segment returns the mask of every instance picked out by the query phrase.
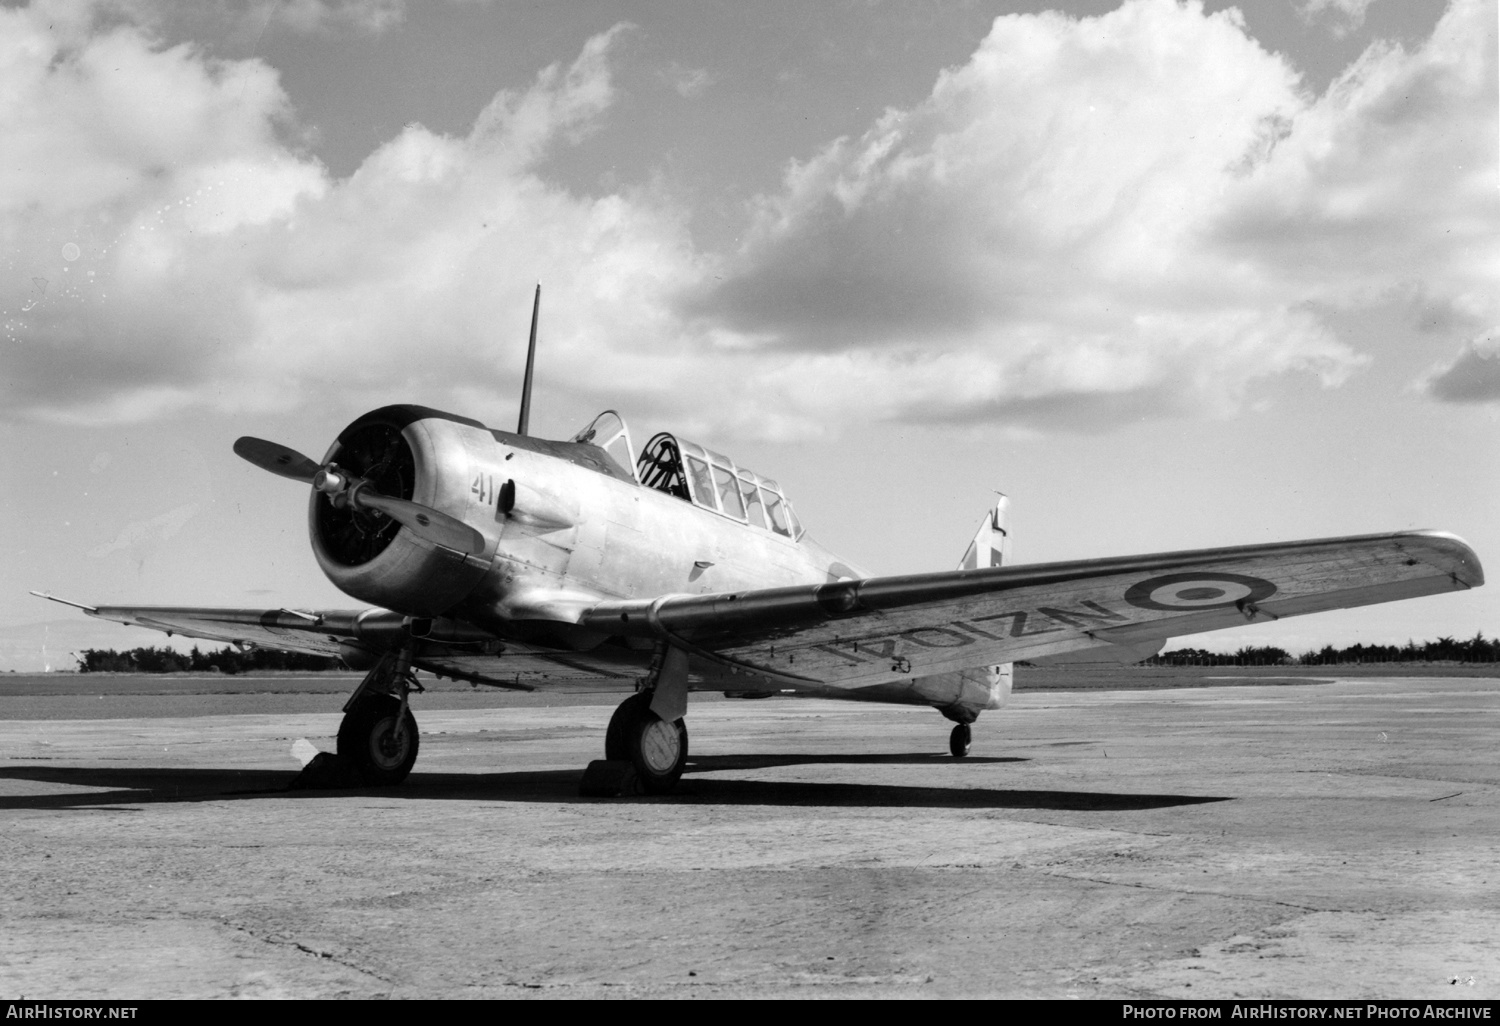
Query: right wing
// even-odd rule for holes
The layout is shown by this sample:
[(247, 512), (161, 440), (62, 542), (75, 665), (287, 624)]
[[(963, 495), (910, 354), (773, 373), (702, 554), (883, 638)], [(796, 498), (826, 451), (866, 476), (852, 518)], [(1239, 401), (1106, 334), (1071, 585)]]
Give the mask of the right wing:
[[(91, 606), (36, 592), (35, 595), (78, 608), (100, 619), (201, 639), (355, 660), (374, 659), (411, 638), (410, 618), (385, 609), (302, 611), (296, 610), (142, 606)], [(540, 646), (501, 640), (486, 631), (451, 619), (423, 621), (414, 666), (441, 676), (519, 690), (532, 690), (538, 687), (615, 691), (631, 687), (641, 671), (634, 661), (612, 657), (613, 653), (559, 652)]]

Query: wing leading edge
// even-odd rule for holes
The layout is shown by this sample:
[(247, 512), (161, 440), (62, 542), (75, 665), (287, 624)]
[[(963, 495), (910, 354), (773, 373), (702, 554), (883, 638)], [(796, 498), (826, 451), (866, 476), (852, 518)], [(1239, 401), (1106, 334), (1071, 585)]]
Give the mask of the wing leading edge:
[(1477, 556), (1463, 540), (1441, 531), (1407, 532), (882, 578), (736, 593), (600, 603), (583, 615), (583, 625), (602, 630), (662, 637), (732, 671), (789, 683), (855, 688), (986, 665), (1100, 649), (1143, 650), (1172, 636), (1205, 632), (1299, 615), (1479, 587), (1485, 578)]

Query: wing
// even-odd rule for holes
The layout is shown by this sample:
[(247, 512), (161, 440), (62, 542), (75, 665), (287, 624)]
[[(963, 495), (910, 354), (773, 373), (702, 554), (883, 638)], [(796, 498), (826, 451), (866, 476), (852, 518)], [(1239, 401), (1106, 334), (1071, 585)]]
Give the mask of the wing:
[[(390, 610), (376, 609), (308, 612), (284, 609), (260, 610), (231, 608), (91, 606), (67, 602), (98, 618), (195, 638), (343, 658), (359, 666), (413, 637), (412, 620)], [(540, 687), (614, 691), (631, 686), (642, 670), (635, 662), (613, 658), (613, 653), (560, 653), (538, 646), (501, 641), (487, 631), (452, 620), (417, 621), (416, 631), (421, 639), (414, 665), (441, 676), (521, 690)]]
[(796, 686), (820, 685), (856, 689), (902, 679), (1087, 650), (1142, 652), (1172, 636), (1230, 628), (1292, 616), (1472, 588), (1484, 583), (1476, 554), (1462, 540), (1442, 532), (1420, 531), (1093, 560), (968, 570), (726, 594), (602, 602), (583, 615), (585, 627), (664, 638), (730, 671)]
[(228, 643), (240, 646), (257, 646), (324, 656), (339, 656), (341, 644), (360, 639), (359, 618), (362, 611), (344, 610), (308, 613), (283, 609), (269, 610), (181, 607), (81, 606), (89, 615), (119, 623), (161, 631), (165, 633)]

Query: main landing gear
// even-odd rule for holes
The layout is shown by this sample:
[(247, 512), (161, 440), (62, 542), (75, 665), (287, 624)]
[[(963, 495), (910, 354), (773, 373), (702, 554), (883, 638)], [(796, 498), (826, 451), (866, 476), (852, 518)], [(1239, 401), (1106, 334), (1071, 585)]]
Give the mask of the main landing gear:
[(950, 734), (949, 745), (951, 754), (958, 759), (967, 756), (970, 750), (972, 737), (970, 724), (960, 723), (955, 726)]
[(409, 774), (418, 754), (419, 738), (417, 723), (405, 701), (383, 694), (368, 694), (361, 697), (346, 713), (339, 728), (337, 750), (340, 757), (356, 768), (365, 783), (386, 786), (400, 784)]
[(682, 650), (667, 646), (659, 648), (639, 691), (621, 703), (610, 720), (605, 737), (605, 759), (589, 763), (580, 785), (580, 794), (587, 797), (610, 797), (626, 794), (665, 794), (674, 789), (684, 771), (688, 750), (688, 733), (682, 718), (687, 708), (688, 680), (688, 657)]
[(688, 733), (682, 718), (667, 722), (651, 709), (653, 692), (644, 691), (627, 698), (617, 709), (608, 726), (605, 742), (605, 756), (608, 761), (630, 762), (640, 791), (647, 794), (664, 794), (673, 789), (683, 773), (688, 751)]
[(344, 708), (345, 714), (339, 729), (337, 749), (339, 759), (351, 768), (365, 784), (383, 786), (399, 784), (408, 776), (417, 757), (419, 745), (418, 726), (407, 701), (411, 690), (421, 690), (411, 671), (411, 653), (407, 648), (382, 659), (369, 673)]

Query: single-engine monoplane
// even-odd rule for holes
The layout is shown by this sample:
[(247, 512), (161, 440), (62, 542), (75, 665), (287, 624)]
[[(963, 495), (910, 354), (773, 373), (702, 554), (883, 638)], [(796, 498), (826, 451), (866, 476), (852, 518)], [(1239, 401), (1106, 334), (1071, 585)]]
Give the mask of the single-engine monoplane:
[(988, 510), (955, 571), (873, 577), (811, 540), (780, 484), (713, 450), (663, 431), (638, 450), (622, 417), (608, 410), (567, 441), (537, 439), (528, 430), (536, 310), (519, 421), (514, 433), (416, 404), (385, 406), (354, 419), (318, 461), (273, 442), (241, 437), (234, 452), (256, 466), (309, 487), (308, 523), (314, 557), (337, 588), (373, 608), (343, 610), (249, 609), (75, 605), (95, 617), (203, 639), (329, 655), (367, 673), (345, 705), (337, 749), (367, 783), (396, 784), (409, 775), (420, 741), (410, 706), (417, 671), (507, 689), (614, 689), (629, 693), (608, 724), (604, 755), (649, 794), (669, 791), (683, 772), (689, 744), (684, 720), (691, 691), (713, 690), (744, 698), (786, 694), (932, 706), (951, 721), (950, 751), (965, 756), (978, 714), (999, 708), (1009, 694), (1013, 661), (1137, 661), (1158, 652), (1169, 638), (1323, 611), (1479, 587), (1484, 575), (1474, 551), (1450, 533), (1419, 531), (1013, 566), (1005, 497)]

